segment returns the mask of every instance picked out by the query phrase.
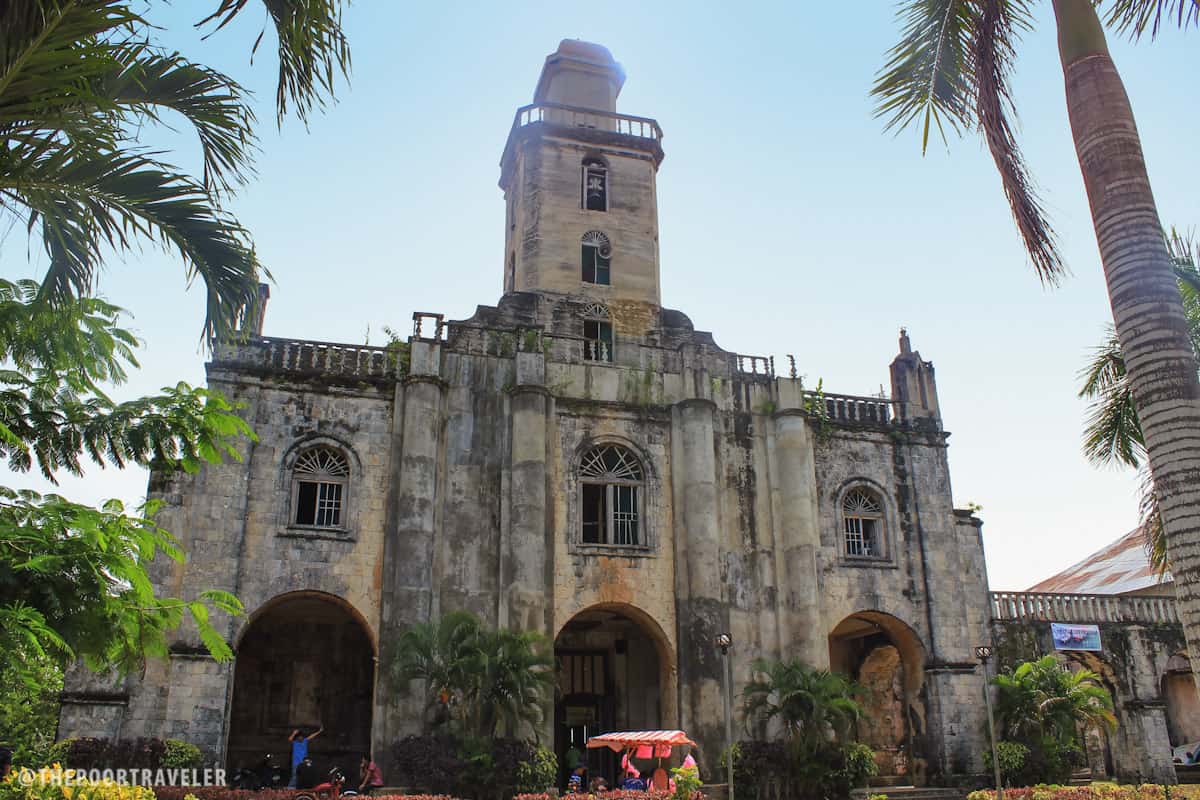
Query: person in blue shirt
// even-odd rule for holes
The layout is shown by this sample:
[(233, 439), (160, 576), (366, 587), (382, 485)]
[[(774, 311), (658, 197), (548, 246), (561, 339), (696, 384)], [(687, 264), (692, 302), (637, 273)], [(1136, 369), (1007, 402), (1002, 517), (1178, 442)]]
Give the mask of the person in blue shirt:
[(309, 735), (305, 735), (300, 729), (293, 730), (289, 737), (292, 752), (291, 765), (291, 774), (288, 786), (292, 788), (297, 788), (298, 767), (308, 753), (308, 742), (323, 732), (323, 725), (318, 730)]
[(647, 784), (636, 772), (630, 772), (622, 782), (620, 786), (621, 790), (634, 791), (647, 791)]

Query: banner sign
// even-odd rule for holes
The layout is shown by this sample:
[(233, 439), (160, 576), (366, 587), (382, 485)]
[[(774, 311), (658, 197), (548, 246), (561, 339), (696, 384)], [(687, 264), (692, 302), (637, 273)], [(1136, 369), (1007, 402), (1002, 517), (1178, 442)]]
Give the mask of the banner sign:
[(1055, 650), (1074, 651), (1090, 651), (1097, 652), (1102, 651), (1099, 629), (1097, 625), (1090, 625), (1051, 623), (1052, 634)]

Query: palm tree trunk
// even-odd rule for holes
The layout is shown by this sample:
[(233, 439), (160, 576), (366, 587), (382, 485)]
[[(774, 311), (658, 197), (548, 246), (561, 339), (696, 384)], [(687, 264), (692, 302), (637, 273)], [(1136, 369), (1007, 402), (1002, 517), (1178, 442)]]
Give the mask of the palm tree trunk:
[(1190, 652), (1194, 675), (1200, 667), (1200, 388), (1185, 315), (1149, 182), (1132, 110), (1121, 80), (1107, 50), (1102, 26), (1090, 0), (1054, 0), (1070, 123), (1091, 209), (1117, 332), (1138, 409), (1155, 485), (1159, 492), (1179, 610)]

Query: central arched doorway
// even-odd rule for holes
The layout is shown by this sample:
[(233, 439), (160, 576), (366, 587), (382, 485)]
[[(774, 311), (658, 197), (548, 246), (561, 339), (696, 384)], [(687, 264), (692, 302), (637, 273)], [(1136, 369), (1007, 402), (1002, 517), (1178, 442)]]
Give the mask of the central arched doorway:
[[(610, 731), (659, 729), (675, 718), (674, 704), (670, 702), (672, 658), (662, 631), (646, 614), (626, 605), (596, 606), (574, 615), (562, 628), (555, 639), (557, 674), (555, 709), (555, 749), (560, 764), (560, 788), (565, 788), (567, 777), (576, 764), (583, 763), (590, 778), (603, 776), (612, 788), (617, 785), (619, 758), (608, 749), (586, 750), (587, 738)], [(653, 763), (639, 765), (652, 768)]]
[(227, 757), (228, 768), (254, 767), (269, 753), (277, 763), (290, 768), (291, 746), (287, 738), (294, 728), (310, 734), (322, 726), (325, 730), (310, 742), (309, 753), (320, 776), (337, 765), (352, 779), (357, 775), (359, 754), (369, 752), (376, 650), (366, 626), (356, 611), (338, 597), (322, 593), (296, 592), (275, 598), (256, 612), (237, 642)]
[(842, 620), (830, 633), (829, 640), (831, 669), (848, 675), (862, 687), (862, 695), (857, 699), (864, 713), (858, 724), (858, 740), (873, 748), (879, 771), (879, 783), (922, 784), (926, 767), (921, 750), (921, 735), (925, 728), (925, 706), (923, 689), (925, 658), (924, 646), (910, 627), (897, 618), (882, 612), (866, 611), (854, 614)]

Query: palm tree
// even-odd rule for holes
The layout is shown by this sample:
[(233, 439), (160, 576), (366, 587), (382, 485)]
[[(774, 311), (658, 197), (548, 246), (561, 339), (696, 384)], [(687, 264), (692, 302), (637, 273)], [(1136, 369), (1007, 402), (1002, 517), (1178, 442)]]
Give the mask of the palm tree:
[(479, 646), (480, 624), (478, 618), (468, 612), (456, 611), (447, 614), (438, 620), (415, 625), (406, 630), (397, 640), (390, 669), (392, 679), (399, 686), (406, 686), (412, 681), (425, 681), (427, 696), (426, 715), (432, 715), (434, 722), (447, 722), (464, 714), (482, 662), (482, 654)]
[(843, 675), (812, 667), (797, 660), (781, 661), (758, 659), (751, 664), (755, 677), (743, 688), (743, 709), (747, 725), (753, 721), (762, 724), (779, 723), (798, 760), (810, 758), (824, 749), (832, 740), (846, 741), (851, 738), (852, 727), (862, 714), (853, 697), (857, 690), (853, 683)]
[[(1200, 541), (1200, 421), (1200, 384), (1192, 353), (1186, 317), (1158, 217), (1129, 100), (1107, 48), (1103, 25), (1093, 0), (1052, 0), (1072, 132), (1093, 218), (1114, 319), (1142, 427), (1172, 565), (1186, 638), (1192, 651), (1200, 651), (1200, 589)], [(932, 126), (957, 132), (978, 127), (992, 152), (1021, 237), (1040, 277), (1053, 285), (1065, 271), (1051, 226), (1035, 193), (1015, 138), (1010, 80), (1020, 34), (1031, 27), (1031, 0), (903, 0), (900, 15), (904, 22), (902, 40), (893, 48), (873, 90), (890, 129), (921, 123), (925, 146)], [(1165, 23), (1183, 28), (1200, 20), (1200, 0), (1109, 0), (1106, 21), (1119, 32), (1154, 36)]]
[(1009, 673), (996, 676), (992, 682), (998, 687), (997, 710), (1002, 739), (1024, 745), (1029, 752), (1021, 780), (1033, 782), (1059, 782), (1069, 775), (1073, 758), (1080, 749), (1079, 737), (1080, 729), (1114, 730), (1116, 726), (1111, 695), (1099, 682), (1099, 675), (1087, 669), (1068, 670), (1051, 654), (1033, 662), (1025, 662)]
[[(1169, 570), (1165, 538), (1154, 485), (1148, 472), (1144, 472), (1145, 445), (1138, 414), (1119, 341), (1110, 326), (1105, 342), (1093, 350), (1093, 356), (1081, 374), (1083, 384), (1078, 395), (1091, 401), (1084, 433), (1084, 454), (1096, 466), (1129, 466), (1142, 471), (1140, 509), (1140, 523), (1149, 560), (1161, 577)], [(1173, 231), (1165, 239), (1173, 262), (1188, 322), (1193, 352), (1200, 360), (1200, 272), (1196, 268), (1196, 255), (1200, 253), (1200, 245)]]
[[(260, 267), (248, 232), (221, 205), (222, 198), (249, 176), (254, 148), (253, 116), (241, 86), (233, 79), (154, 44), (152, 26), (131, 8), (130, 0), (31, 0), (0, 5), (0, 210), (19, 219), (40, 240), (50, 263), (41, 285), (44, 300), (58, 305), (92, 293), (105, 250), (128, 251), (146, 238), (180, 254), (190, 281), (199, 276), (207, 286), (206, 336), (220, 336), (235, 330), (257, 298)], [(290, 100), (301, 118), (331, 90), (335, 67), (349, 68), (349, 55), (339, 22), (340, 0), (264, 0), (279, 36), (280, 70), (277, 110), (282, 117)], [(167, 110), (181, 114), (198, 137), (203, 151), (203, 177), (195, 178), (137, 143), (139, 125), (160, 121)], [(221, 28), (245, 7), (248, 0), (221, 0), (216, 11), (202, 22)]]
[(478, 710), (476, 729), (481, 736), (487, 737), (519, 734), (526, 725), (536, 735), (546, 716), (546, 708), (553, 696), (554, 680), (554, 664), (549, 641), (540, 632), (500, 629), (482, 634), (480, 648), (483, 654), (483, 662), (474, 705)]
[(1079, 726), (1109, 729), (1115, 728), (1116, 722), (1111, 695), (1099, 682), (1099, 676), (1089, 669), (1066, 670), (1053, 654), (1035, 661), (1023, 663), (1010, 673), (997, 675), (992, 681), (998, 687), (997, 709), (1004, 738), (1017, 740), (1047, 731), (1072, 737)]
[(424, 681), (426, 691), (426, 715), (433, 723), (457, 726), (466, 735), (487, 738), (506, 733), (516, 734), (527, 723), (535, 732), (544, 719), (545, 707), (551, 696), (554, 681), (553, 664), (546, 639), (536, 632), (486, 629), (475, 615), (464, 611), (453, 611), (437, 620), (412, 626), (401, 635), (396, 644), (390, 670), (393, 682), (405, 688), (414, 680)]

